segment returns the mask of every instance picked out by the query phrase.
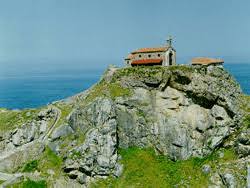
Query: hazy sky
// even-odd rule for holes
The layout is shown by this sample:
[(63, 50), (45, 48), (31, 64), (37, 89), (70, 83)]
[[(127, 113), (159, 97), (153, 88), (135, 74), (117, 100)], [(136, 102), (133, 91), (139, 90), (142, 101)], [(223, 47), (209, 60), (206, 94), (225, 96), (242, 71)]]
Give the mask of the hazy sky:
[(250, 62), (250, 0), (152, 0), (40, 0), (0, 0), (0, 67), (10, 61), (15, 62), (10, 65), (22, 65), (22, 62), (29, 62), (33, 64), (43, 61), (58, 62), (80, 62), (89, 66), (96, 66), (110, 63), (121, 64), (124, 56), (130, 51), (142, 47), (150, 47), (164, 44), (166, 38), (170, 33), (174, 38), (174, 45), (177, 51), (177, 60), (182, 63), (191, 57), (196, 56), (212, 56), (224, 58), (226, 61), (231, 62), (239, 61)]

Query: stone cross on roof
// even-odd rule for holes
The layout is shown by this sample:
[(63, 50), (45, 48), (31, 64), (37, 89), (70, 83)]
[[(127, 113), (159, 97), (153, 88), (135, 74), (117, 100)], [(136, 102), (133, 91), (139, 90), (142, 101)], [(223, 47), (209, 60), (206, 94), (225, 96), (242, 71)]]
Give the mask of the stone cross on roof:
[(167, 41), (167, 46), (171, 47), (172, 45), (172, 37), (170, 35), (166, 41)]

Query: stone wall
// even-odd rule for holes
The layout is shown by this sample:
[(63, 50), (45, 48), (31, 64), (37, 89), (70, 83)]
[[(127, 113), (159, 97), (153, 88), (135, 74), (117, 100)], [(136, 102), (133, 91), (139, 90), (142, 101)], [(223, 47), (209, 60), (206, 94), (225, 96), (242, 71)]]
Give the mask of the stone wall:
[(169, 50), (168, 48), (168, 52), (167, 50), (164, 55), (165, 55), (165, 58), (163, 64), (165, 66), (169, 66), (170, 65), (169, 54), (172, 53), (173, 54), (172, 57), (172, 61), (171, 65), (176, 65), (176, 53), (171, 47)]

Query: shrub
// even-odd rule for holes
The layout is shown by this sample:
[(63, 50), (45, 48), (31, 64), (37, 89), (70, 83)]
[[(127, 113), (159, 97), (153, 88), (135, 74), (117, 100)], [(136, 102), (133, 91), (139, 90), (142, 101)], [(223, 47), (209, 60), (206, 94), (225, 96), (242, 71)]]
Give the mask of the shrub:
[(24, 166), (22, 171), (25, 172), (32, 172), (36, 170), (38, 166), (38, 160), (35, 160), (31, 161), (26, 164), (24, 165), (26, 166)]
[(47, 186), (46, 182), (45, 180), (35, 181), (28, 179), (22, 183), (21, 186), (23, 188), (46, 188)]

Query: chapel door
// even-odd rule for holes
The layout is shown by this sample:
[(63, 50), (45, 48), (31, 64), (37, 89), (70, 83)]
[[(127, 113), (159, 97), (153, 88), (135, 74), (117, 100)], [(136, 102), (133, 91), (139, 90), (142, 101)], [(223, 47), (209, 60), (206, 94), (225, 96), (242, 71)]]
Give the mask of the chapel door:
[(169, 54), (169, 65), (172, 65), (173, 62), (172, 61), (173, 57), (172, 59), (173, 55), (171, 51)]

